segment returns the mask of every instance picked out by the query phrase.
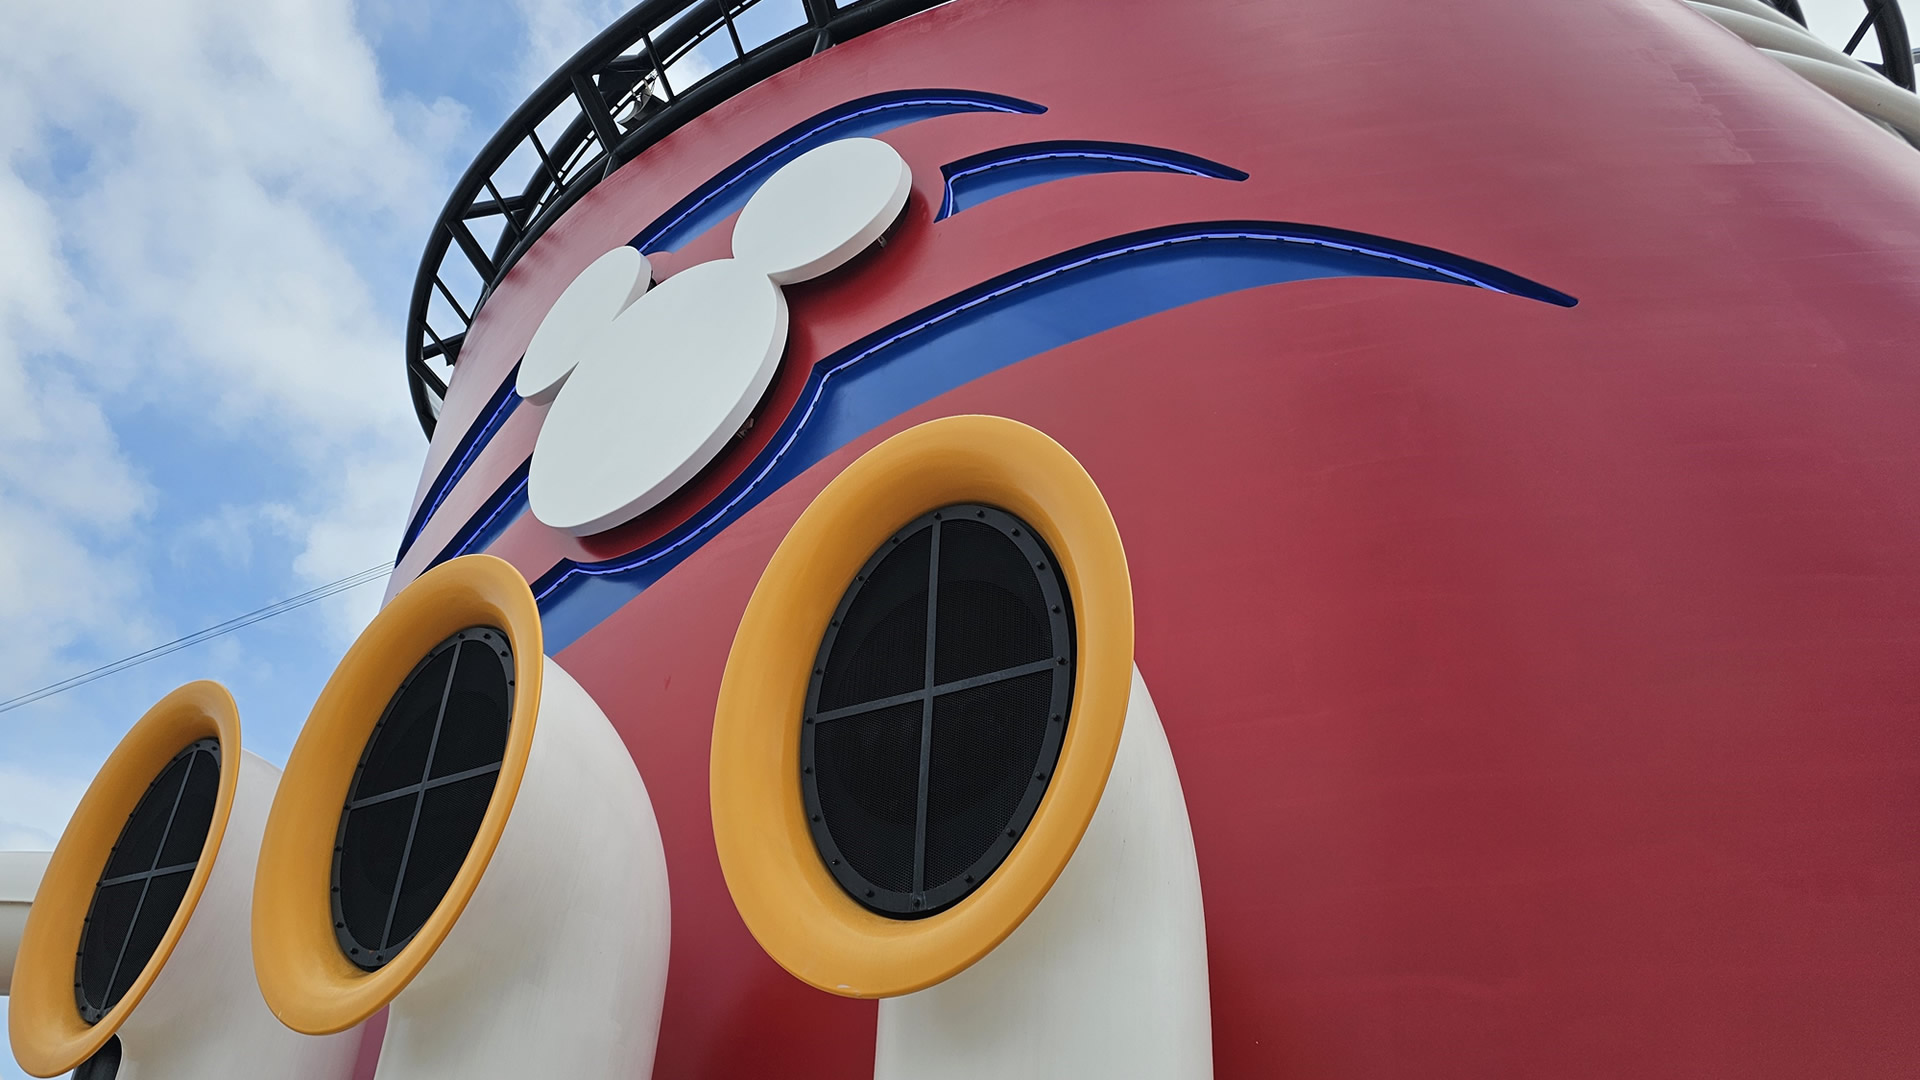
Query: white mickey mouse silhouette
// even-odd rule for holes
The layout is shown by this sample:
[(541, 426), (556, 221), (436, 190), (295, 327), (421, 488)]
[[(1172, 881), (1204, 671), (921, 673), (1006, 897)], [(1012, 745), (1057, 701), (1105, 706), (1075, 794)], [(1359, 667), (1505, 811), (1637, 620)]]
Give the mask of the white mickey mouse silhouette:
[(881, 236), (905, 205), (912, 181), (909, 167), (891, 145), (859, 137), (817, 147), (780, 168), (752, 196), (735, 223), (731, 258), (692, 266), (652, 289), (647, 259), (631, 247), (615, 248), (583, 270), (555, 303), (529, 343), (517, 381), (518, 392), (531, 401), (553, 400), (535, 445), (528, 482), (529, 506), (538, 521), (577, 535), (590, 535), (622, 523), (655, 506), (703, 468), (739, 430), (772, 380), (785, 348), (788, 312), (780, 286), (805, 281), (840, 267)]
[(633, 247), (623, 245), (604, 254), (577, 275), (547, 313), (526, 348), (516, 382), (518, 395), (534, 403), (550, 403), (571, 373), (584, 347), (651, 286), (651, 268), (646, 257)]

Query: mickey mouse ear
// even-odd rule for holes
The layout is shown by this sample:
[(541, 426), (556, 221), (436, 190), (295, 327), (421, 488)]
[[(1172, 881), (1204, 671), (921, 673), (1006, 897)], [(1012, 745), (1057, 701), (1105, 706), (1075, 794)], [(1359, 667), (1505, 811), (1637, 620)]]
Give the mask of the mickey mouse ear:
[(854, 137), (814, 148), (779, 169), (754, 193), (736, 221), (732, 242), (734, 258), (767, 274), (776, 284), (791, 284), (815, 278), (845, 264), (883, 234), (904, 207), (911, 185), (910, 167), (890, 145), (875, 139)]
[(753, 412), (777, 370), (787, 341), (788, 313), (781, 289), (759, 270), (730, 258), (695, 265), (675, 274), (625, 312), (584, 350), (580, 363), (544, 418), (531, 460), (527, 492), (533, 517), (551, 527), (585, 537), (612, 528), (654, 507), (691, 479), (727, 446)]
[(571, 373), (587, 345), (652, 284), (648, 260), (634, 247), (622, 246), (607, 252), (581, 271), (551, 307), (527, 345), (515, 386), (520, 396), (537, 404), (552, 400)]

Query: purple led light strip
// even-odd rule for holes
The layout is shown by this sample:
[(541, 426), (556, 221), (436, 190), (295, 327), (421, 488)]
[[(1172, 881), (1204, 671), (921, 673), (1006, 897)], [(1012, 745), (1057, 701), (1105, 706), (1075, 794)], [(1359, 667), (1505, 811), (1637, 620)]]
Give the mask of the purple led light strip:
[(1057, 150), (992, 161), (957, 172), (948, 177), (947, 183), (949, 194), (954, 180), (1014, 164), (1053, 159), (1088, 159), (1111, 160), (1148, 166), (1160, 170), (1171, 171), (1206, 178), (1219, 178), (1214, 174), (1162, 159), (1100, 151)]

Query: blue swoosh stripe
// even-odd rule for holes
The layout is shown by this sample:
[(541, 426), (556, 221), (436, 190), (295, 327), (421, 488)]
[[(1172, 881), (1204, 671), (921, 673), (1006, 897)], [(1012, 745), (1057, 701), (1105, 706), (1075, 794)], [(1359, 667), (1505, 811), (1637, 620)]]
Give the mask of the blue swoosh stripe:
[(523, 400), (516, 392), (518, 366), (517, 362), (482, 411), (483, 419), (465, 432), (431, 484), (406, 529), (395, 559), (402, 559), (451, 491), (495, 434)]
[(485, 500), (482, 505), (429, 563), (428, 569), (457, 556), (487, 549), (528, 508), (526, 492), (531, 460), (530, 456), (518, 465)]
[(1246, 181), (1248, 173), (1208, 159), (1168, 149), (1120, 142), (1084, 141), (1049, 141), (1006, 146), (944, 164), (945, 192), (937, 221), (1011, 192), (1067, 178), (1111, 172), (1153, 171), (1236, 181)]
[[(1102, 331), (1213, 296), (1284, 282), (1350, 276), (1405, 278), (1478, 287), (1564, 307), (1574, 307), (1576, 298), (1504, 270), (1434, 249), (1337, 229), (1274, 222), (1215, 222), (1166, 227), (1102, 241), (1020, 268), (919, 311), (817, 363), (795, 409), (767, 448), (741, 476), (686, 525), (633, 553), (595, 564), (561, 563), (535, 581), (549, 650), (556, 653), (577, 640), (737, 518), (827, 455), (888, 420), (980, 376)], [(524, 487), (499, 492), (500, 502), (485, 511), (492, 521), (515, 516), (526, 508)], [(475, 544), (443, 552), (444, 558), (478, 548)]]
[[(875, 134), (935, 117), (972, 112), (1037, 115), (1046, 111), (1044, 106), (1008, 96), (979, 91), (951, 89), (918, 89), (887, 92), (861, 97), (809, 117), (735, 161), (640, 232), (629, 244), (647, 253), (678, 248), (738, 211), (768, 175), (808, 150), (838, 139)], [(403, 557), (454, 486), (522, 400), (514, 392), (517, 364), (483, 410), (484, 421), (469, 428), (431, 485), (406, 529), (396, 558)]]
[(761, 145), (710, 180), (642, 230), (630, 244), (645, 253), (676, 250), (742, 208), (769, 175), (809, 150), (835, 140), (872, 135), (933, 117), (969, 112), (1036, 114), (1046, 112), (1044, 106), (1007, 96), (977, 91), (925, 89), (882, 93), (859, 98), (811, 117)]

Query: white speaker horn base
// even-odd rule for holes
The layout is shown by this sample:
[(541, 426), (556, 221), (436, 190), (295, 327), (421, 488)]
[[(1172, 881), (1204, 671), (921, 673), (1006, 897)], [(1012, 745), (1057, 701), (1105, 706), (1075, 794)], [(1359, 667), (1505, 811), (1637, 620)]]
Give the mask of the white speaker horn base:
[(1205, 1080), (1212, 1075), (1210, 1000), (1199, 873), (1184, 797), (1164, 730), (1137, 667), (1118, 753), (1102, 799), (1075, 853), (1045, 898), (1009, 937), (978, 963), (932, 988), (879, 1002), (875, 1080)]
[(255, 867), (267, 815), (281, 772), (260, 757), (242, 749), (236, 762), (223, 762), (223, 768), (240, 768), (232, 809), (207, 884), (180, 939), (152, 986), (118, 1031), (123, 1056), (116, 1080), (256, 1080), (268, 1076), (290, 1080), (349, 1080), (359, 1046), (359, 1029), (312, 1038), (289, 1030), (271, 1014), (259, 992), (252, 967), (249, 918)]
[(417, 977), (393, 1001), (375, 1080), (520, 1080), (533, 1077), (565, 1077), (571, 1080), (628, 1080), (650, 1076), (667, 974), (669, 911), (665, 857), (649, 796), (626, 746), (584, 689), (549, 658), (544, 661), (540, 710), (523, 780), (496, 850), (461, 916)]

